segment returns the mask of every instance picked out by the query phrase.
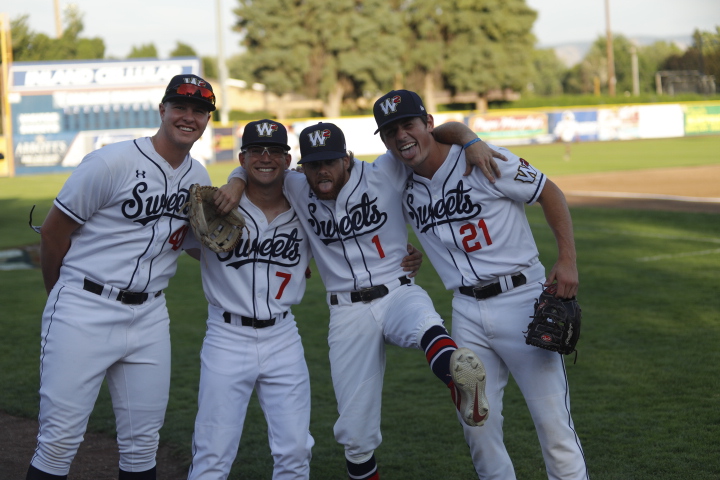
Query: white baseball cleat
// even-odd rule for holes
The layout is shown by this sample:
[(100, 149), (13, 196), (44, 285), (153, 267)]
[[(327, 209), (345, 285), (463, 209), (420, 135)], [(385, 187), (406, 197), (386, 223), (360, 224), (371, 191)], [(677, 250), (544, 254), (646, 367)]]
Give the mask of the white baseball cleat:
[(483, 363), (474, 352), (467, 348), (458, 348), (452, 355), (450, 361), (450, 370), (453, 383), (451, 387), (452, 398), (464, 422), (470, 426), (483, 426), (489, 414), (488, 401), (485, 394), (486, 374)]

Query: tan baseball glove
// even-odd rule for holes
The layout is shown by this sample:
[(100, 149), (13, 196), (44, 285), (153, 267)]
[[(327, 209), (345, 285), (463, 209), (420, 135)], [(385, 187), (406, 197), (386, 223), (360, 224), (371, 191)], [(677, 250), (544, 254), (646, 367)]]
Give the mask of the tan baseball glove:
[(240, 242), (245, 225), (245, 219), (238, 209), (234, 209), (225, 215), (220, 214), (216, 209), (213, 198), (218, 187), (206, 186), (195, 184), (189, 190), (189, 207), (188, 218), (193, 231), (200, 242), (216, 253), (229, 252)]

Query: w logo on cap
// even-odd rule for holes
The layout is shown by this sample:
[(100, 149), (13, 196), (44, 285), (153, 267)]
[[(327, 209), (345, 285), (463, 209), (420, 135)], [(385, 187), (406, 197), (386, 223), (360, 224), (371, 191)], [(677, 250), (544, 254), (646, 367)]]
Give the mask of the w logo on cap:
[(387, 115), (391, 113), (396, 113), (398, 104), (401, 102), (401, 96), (395, 95), (384, 100), (380, 105), (381, 108), (384, 114)]
[(308, 138), (313, 148), (314, 147), (322, 147), (326, 146), (326, 141), (330, 138), (331, 134), (330, 129), (326, 129), (322, 130), (316, 130), (308, 133)]
[(261, 123), (256, 125), (258, 136), (263, 137), (272, 137), (273, 133), (278, 130), (278, 125), (271, 123)]

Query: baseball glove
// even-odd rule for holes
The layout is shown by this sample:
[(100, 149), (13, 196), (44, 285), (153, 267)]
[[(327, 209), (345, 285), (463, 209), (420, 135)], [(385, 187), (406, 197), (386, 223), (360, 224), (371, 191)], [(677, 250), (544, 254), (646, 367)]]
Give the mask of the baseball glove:
[(236, 209), (224, 215), (217, 212), (213, 198), (218, 187), (194, 185), (190, 188), (188, 201), (189, 209), (188, 216), (191, 227), (199, 241), (216, 253), (229, 252), (237, 245), (242, 236), (245, 220), (241, 213)]
[(544, 289), (534, 306), (534, 312), (525, 337), (527, 344), (567, 355), (576, 351), (576, 345), (579, 339), (581, 322), (581, 309), (575, 297), (568, 299), (556, 298), (557, 285), (553, 284)]

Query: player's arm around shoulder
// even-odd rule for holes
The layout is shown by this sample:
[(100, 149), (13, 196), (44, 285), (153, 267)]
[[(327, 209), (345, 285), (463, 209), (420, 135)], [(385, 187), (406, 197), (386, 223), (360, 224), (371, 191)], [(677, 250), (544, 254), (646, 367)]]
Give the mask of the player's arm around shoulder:
[(546, 285), (557, 282), (557, 296), (561, 298), (571, 298), (577, 295), (579, 283), (579, 278), (576, 260), (576, 253), (571, 215), (564, 194), (557, 185), (549, 179), (547, 179), (538, 199), (547, 222), (554, 234), (558, 249), (558, 259), (547, 276)]
[(41, 228), (41, 248), (40, 255), (41, 267), (44, 283), (48, 295), (60, 277), (60, 270), (63, 260), (69, 249), (71, 244), (71, 236), (81, 225), (59, 209), (57, 206), (53, 205), (50, 210)]
[(483, 141), (467, 126), (463, 123), (459, 122), (446, 122), (441, 125), (435, 126), (433, 130), (433, 135), (437, 142), (448, 144), (454, 144), (462, 146), (465, 151), (465, 155), (467, 166), (464, 176), (470, 175), (474, 167), (478, 168), (491, 183), (495, 183), (496, 179), (502, 175), (495, 158), (503, 161), (507, 161), (506, 157), (496, 149), (494, 149)]

